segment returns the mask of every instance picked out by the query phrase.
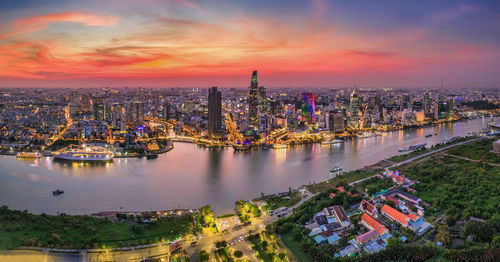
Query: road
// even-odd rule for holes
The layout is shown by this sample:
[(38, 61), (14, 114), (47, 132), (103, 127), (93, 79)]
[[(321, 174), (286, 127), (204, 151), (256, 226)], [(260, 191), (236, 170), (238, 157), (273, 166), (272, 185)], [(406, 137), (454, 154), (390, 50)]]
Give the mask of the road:
[(435, 153), (443, 151), (453, 147), (461, 145), (482, 139), (482, 137), (478, 137), (480, 138), (477, 138), (461, 142), (454, 144), (438, 149), (419, 155), (406, 160), (393, 165), (394, 166), (388, 167), (390, 168), (395, 167), (411, 162), (430, 155)]

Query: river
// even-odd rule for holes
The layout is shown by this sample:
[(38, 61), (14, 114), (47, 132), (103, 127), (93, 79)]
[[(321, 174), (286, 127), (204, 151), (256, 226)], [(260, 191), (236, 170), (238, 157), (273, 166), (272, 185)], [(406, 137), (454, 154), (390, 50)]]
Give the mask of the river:
[[(289, 186), (294, 187), (314, 182), (319, 182), (329, 178), (329, 170), (334, 166), (341, 166), (347, 171), (361, 168), (397, 154), (397, 149), (419, 143), (427, 142), (429, 146), (454, 136), (463, 136), (486, 127), (490, 117), (444, 124), (431, 127), (410, 129), (390, 132), (386, 135), (349, 141), (343, 144), (329, 145), (313, 144), (296, 146), (286, 149), (260, 149), (245, 153), (235, 153), (232, 148), (217, 150), (200, 148), (193, 144), (185, 143), (174, 143), (175, 148), (153, 160), (142, 158), (116, 159), (111, 163), (101, 165), (77, 163), (60, 163), (48, 157), (36, 160), (20, 160), (10, 156), (0, 156), (0, 205), (7, 205), (12, 209), (28, 210), (34, 213), (51, 213), (88, 214), (100, 211), (155, 210), (177, 208), (196, 208), (210, 203), (218, 214), (231, 211), (234, 201), (241, 199), (250, 199), (260, 196), (261, 192), (266, 194), (287, 191)], [(63, 189), (66, 193), (56, 197), (51, 192), (58, 188)], [(425, 134), (438, 134), (426, 138)]]

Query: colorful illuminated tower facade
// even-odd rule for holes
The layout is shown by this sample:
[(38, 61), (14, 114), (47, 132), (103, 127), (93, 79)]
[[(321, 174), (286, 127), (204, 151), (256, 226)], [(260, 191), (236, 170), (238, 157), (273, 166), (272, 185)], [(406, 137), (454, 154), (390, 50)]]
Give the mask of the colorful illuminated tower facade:
[(313, 93), (302, 93), (302, 112), (303, 116), (309, 124), (314, 124), (315, 122), (315, 94)]

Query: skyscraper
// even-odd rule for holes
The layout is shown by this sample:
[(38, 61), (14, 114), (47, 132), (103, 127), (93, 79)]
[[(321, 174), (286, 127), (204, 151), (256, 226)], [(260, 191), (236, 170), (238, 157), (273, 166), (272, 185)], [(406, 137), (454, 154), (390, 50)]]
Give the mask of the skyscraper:
[(248, 102), (249, 106), (249, 125), (255, 128), (257, 127), (259, 123), (258, 110), (258, 99), (259, 93), (258, 95), (259, 90), (258, 85), (257, 71), (253, 71), (252, 75), (251, 82), (249, 89), (249, 98)]
[(354, 90), (351, 94), (349, 109), (350, 115), (350, 119), (351, 125), (357, 126), (356, 125), (358, 124), (359, 120), (359, 112), (361, 105), (362, 102), (356, 91), (356, 85), (354, 89)]
[(217, 90), (217, 87), (212, 87), (209, 89), (208, 96), (208, 132), (211, 136), (212, 135), (221, 130), (222, 119), (221, 114), (222, 101), (221, 96), (221, 92)]
[(309, 124), (314, 124), (315, 122), (315, 94), (313, 93), (302, 93), (302, 101), (303, 99), (302, 106), (302, 113), (304, 117)]

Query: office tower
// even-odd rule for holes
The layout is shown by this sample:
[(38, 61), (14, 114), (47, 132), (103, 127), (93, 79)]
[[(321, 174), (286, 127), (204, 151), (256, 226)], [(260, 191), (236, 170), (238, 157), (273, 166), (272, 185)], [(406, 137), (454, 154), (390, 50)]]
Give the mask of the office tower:
[(433, 107), (432, 102), (433, 102), (428, 93), (424, 95), (423, 106), (424, 112), (427, 114), (431, 114), (433, 111)]
[(94, 99), (93, 105), (94, 117), (95, 120), (99, 120), (101, 121), (106, 120), (106, 112), (107, 110), (104, 98), (101, 97), (99, 98)]
[(171, 113), (171, 107), (170, 103), (165, 103), (163, 109), (163, 118), (166, 120), (170, 120), (168, 119), (172, 118)]
[(329, 120), (329, 131), (332, 132), (337, 133), (344, 132), (345, 128), (344, 121), (344, 117), (340, 114), (335, 114), (334, 112), (330, 112), (328, 122)]
[(134, 101), (128, 103), (127, 114), (127, 121), (134, 124), (140, 125), (143, 123), (145, 112), (145, 106), (144, 102), (140, 101)]
[(212, 87), (209, 89), (208, 96), (208, 133), (211, 135), (221, 130), (222, 120), (221, 112), (222, 104), (221, 92), (217, 90), (217, 87)]
[(356, 91), (356, 85), (354, 89), (354, 90), (351, 94), (349, 110), (350, 114), (350, 119), (351, 125), (357, 125), (359, 121), (359, 113), (361, 106), (362, 102), (361, 97), (359, 97)]
[(302, 93), (302, 112), (303, 116), (309, 124), (314, 124), (315, 122), (315, 94), (313, 93)]
[(253, 71), (251, 80), (251, 84), (249, 88), (249, 97), (248, 101), (249, 107), (249, 125), (255, 128), (257, 127), (259, 123), (258, 110), (258, 84), (257, 71)]

